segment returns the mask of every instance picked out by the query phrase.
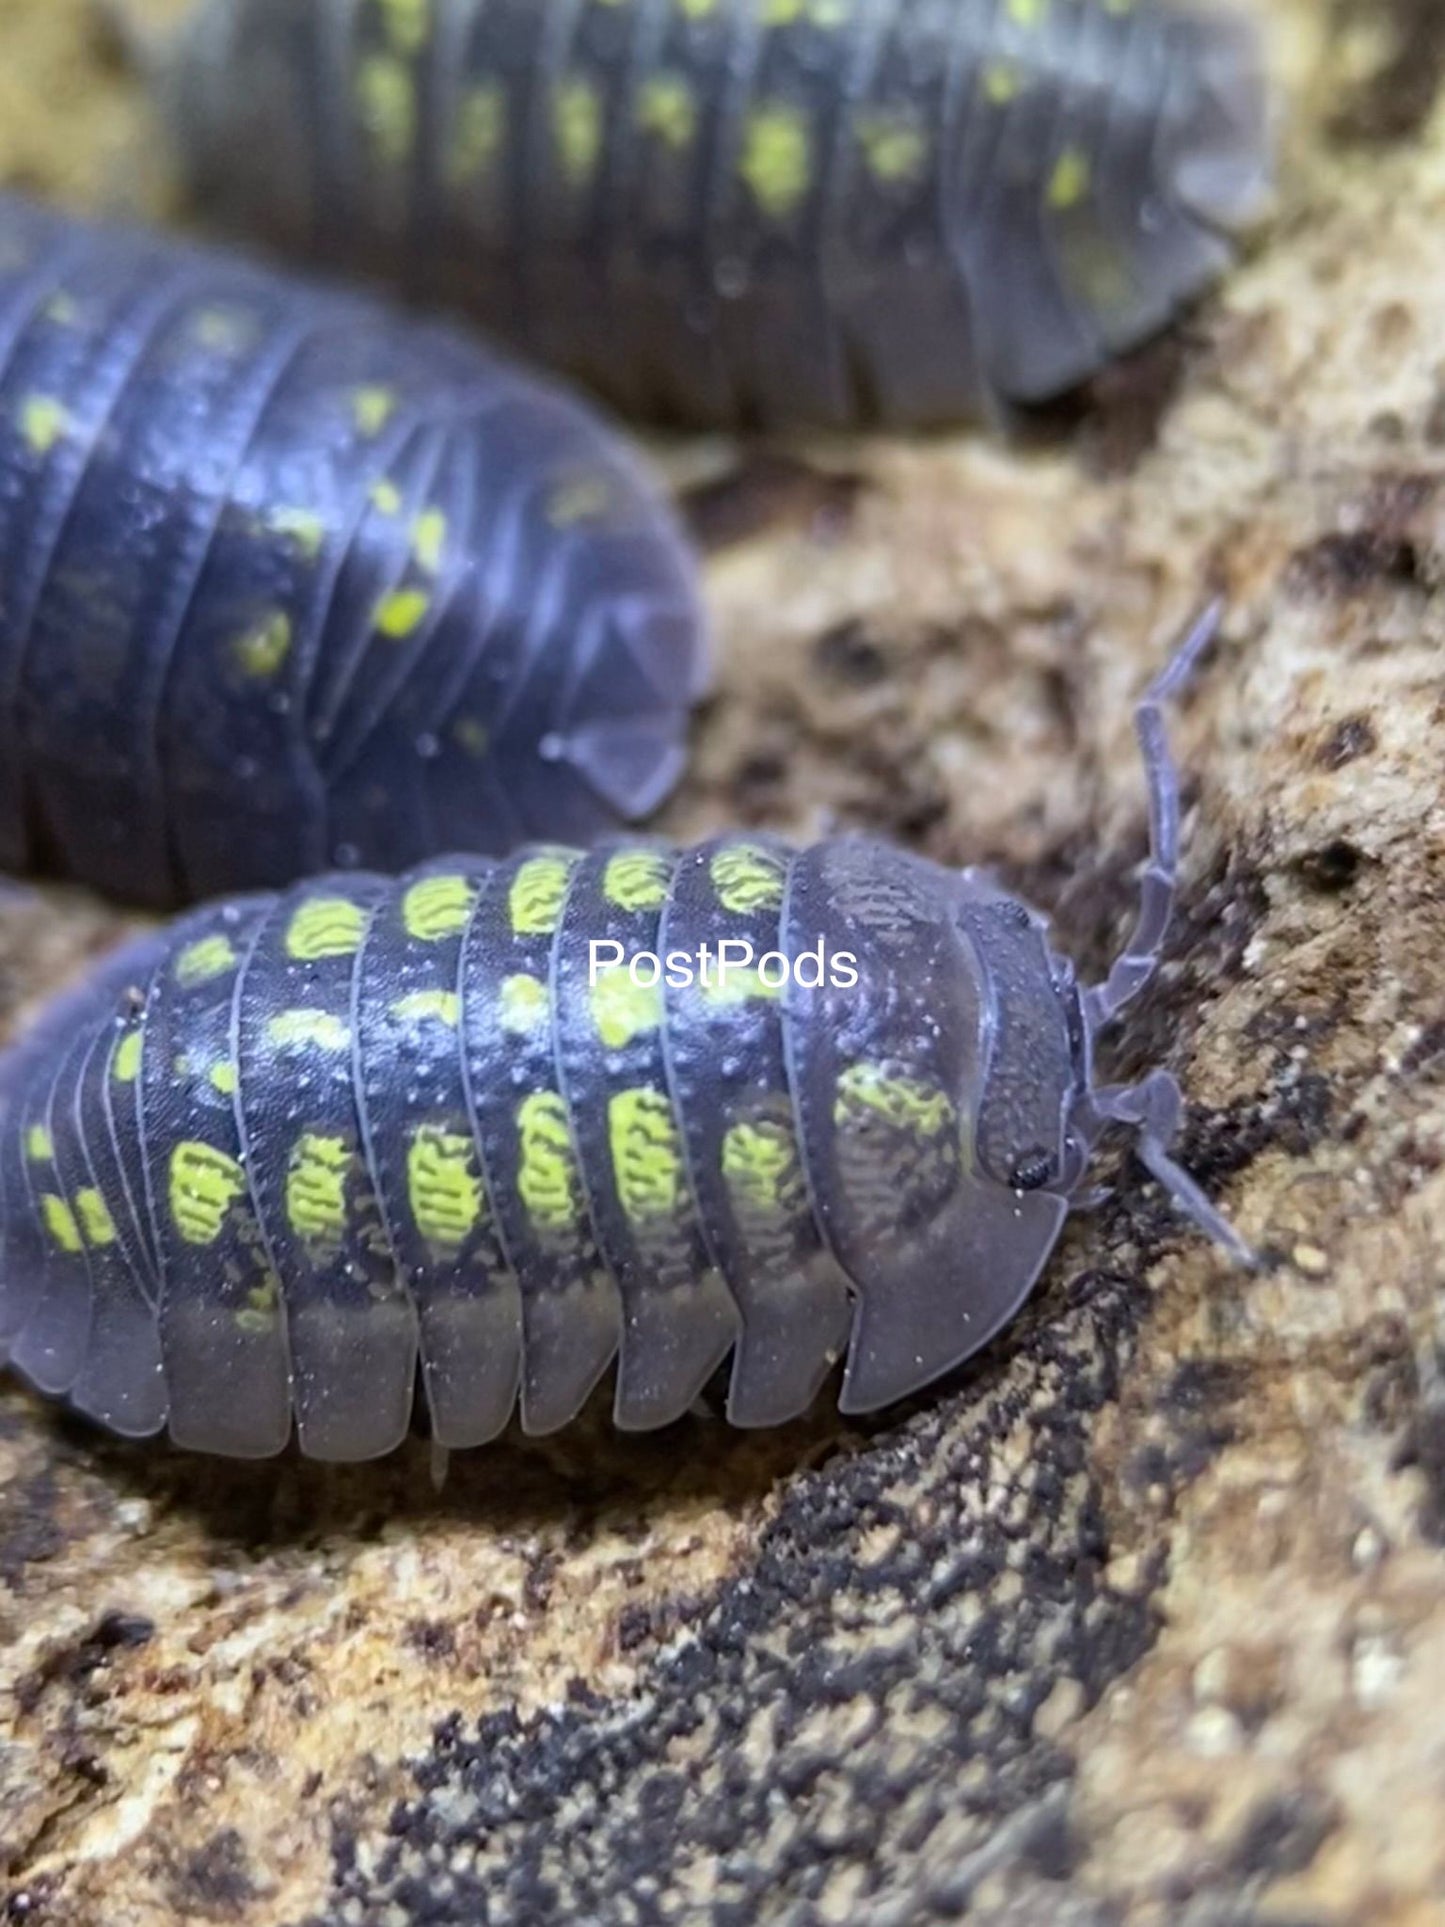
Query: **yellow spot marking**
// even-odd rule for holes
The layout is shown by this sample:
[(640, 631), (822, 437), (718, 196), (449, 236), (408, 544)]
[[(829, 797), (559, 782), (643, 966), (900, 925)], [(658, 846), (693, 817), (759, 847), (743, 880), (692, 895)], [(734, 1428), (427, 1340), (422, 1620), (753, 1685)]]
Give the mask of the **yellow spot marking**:
[(546, 985), (539, 979), (524, 972), (507, 976), (501, 985), (499, 1003), (499, 1019), (503, 1030), (513, 1035), (529, 1035), (542, 1028), (548, 1020), (549, 1000)]
[(343, 897), (328, 896), (313, 898), (303, 903), (295, 913), (286, 932), (284, 944), (286, 955), (296, 961), (310, 962), (353, 955), (360, 947), (366, 928), (366, 915), (359, 905)]
[(398, 404), (398, 398), (392, 390), (379, 386), (369, 386), (356, 389), (351, 399), (353, 418), (358, 429), (364, 435), (373, 436), (379, 433), (390, 419)]
[(611, 502), (611, 489), (606, 477), (598, 475), (581, 475), (571, 477), (559, 483), (550, 495), (545, 513), (552, 528), (563, 529), (585, 522), (596, 521), (606, 514)]
[(250, 630), (238, 639), (233, 646), (234, 657), (244, 674), (256, 680), (263, 680), (277, 673), (287, 660), (293, 644), (293, 626), (289, 615), (283, 611), (276, 611), (263, 618)]
[(636, 1037), (657, 1031), (664, 1017), (664, 999), (661, 983), (642, 985), (635, 981), (623, 965), (614, 965), (601, 970), (589, 990), (589, 1006), (593, 1024), (602, 1043), (609, 1049), (623, 1049)]
[(785, 872), (783, 862), (772, 853), (756, 845), (741, 844), (727, 847), (716, 852), (710, 861), (709, 875), (718, 899), (724, 908), (736, 914), (745, 914), (764, 909), (781, 907), (784, 898)]
[(111, 1073), (115, 1082), (125, 1085), (134, 1083), (139, 1075), (142, 1060), (143, 1040), (142, 1033), (137, 1030), (126, 1033), (116, 1047), (112, 1061)]
[(1006, 63), (999, 62), (991, 65), (986, 71), (984, 77), (984, 87), (987, 98), (994, 105), (1003, 106), (1013, 101), (1022, 92), (1023, 80), (1018, 69)]
[(22, 432), (30, 448), (38, 455), (48, 454), (73, 426), (69, 411), (55, 398), (33, 394), (22, 403), (20, 420)]
[(922, 174), (928, 150), (927, 138), (920, 127), (906, 118), (876, 114), (863, 117), (858, 124), (857, 134), (867, 166), (877, 180), (890, 185), (916, 181)]
[(341, 1051), (350, 1047), (350, 1032), (346, 1024), (332, 1013), (313, 1009), (292, 1009), (280, 1013), (268, 1022), (267, 1029), (268, 1042), (275, 1048), (313, 1046), (330, 1051)]
[(275, 1327), (277, 1310), (281, 1301), (279, 1281), (269, 1271), (262, 1281), (249, 1290), (244, 1306), (234, 1313), (234, 1323), (239, 1330), (252, 1335), (269, 1333)]
[(1007, 0), (1007, 11), (1011, 19), (1021, 27), (1031, 30), (1040, 26), (1048, 14), (1049, 0)]
[(1047, 202), (1051, 208), (1062, 211), (1075, 206), (1083, 200), (1089, 191), (1091, 172), (1088, 158), (1076, 148), (1068, 148), (1061, 153), (1055, 165), (1047, 188)]
[(489, 745), (489, 734), (484, 725), (476, 718), (465, 717), (458, 720), (451, 730), (452, 738), (465, 753), (479, 760), (485, 754)]
[(603, 876), (602, 892), (607, 901), (626, 911), (637, 912), (661, 907), (665, 902), (672, 869), (670, 860), (657, 851), (622, 851), (609, 859)]
[(451, 1248), (460, 1247), (483, 1216), (484, 1196), (472, 1138), (439, 1125), (423, 1124), (413, 1133), (407, 1156), (408, 1195), (413, 1218), (421, 1235), (430, 1243)]
[(415, 145), (417, 117), (416, 94), (412, 73), (404, 62), (390, 54), (373, 54), (360, 61), (356, 76), (356, 99), (362, 122), (384, 167), (399, 168), (409, 157)]
[(25, 1144), (26, 1156), (31, 1162), (46, 1162), (53, 1160), (54, 1152), (53, 1142), (50, 1132), (46, 1127), (37, 1124), (30, 1127), (26, 1134)]
[(76, 320), (79, 310), (75, 301), (67, 292), (59, 291), (46, 303), (43, 311), (45, 318), (59, 326), (68, 326)]
[(466, 929), (475, 901), (475, 890), (464, 875), (451, 874), (429, 877), (411, 886), (402, 901), (403, 922), (408, 935), (416, 940), (430, 942), (461, 935)]
[(413, 57), (425, 45), (430, 28), (430, 0), (378, 0), (387, 37), (398, 53)]
[(618, 1198), (626, 1216), (634, 1224), (647, 1225), (674, 1218), (683, 1207), (686, 1191), (685, 1173), (675, 1119), (666, 1095), (651, 1087), (645, 1086), (617, 1092), (608, 1103), (609, 1146)]
[(218, 978), (230, 971), (238, 962), (235, 950), (227, 937), (217, 934), (188, 945), (178, 954), (174, 966), (174, 980), (184, 989), (193, 989)]
[(777, 1219), (791, 1217), (804, 1208), (805, 1192), (794, 1133), (782, 1120), (764, 1119), (736, 1124), (726, 1132), (721, 1149), (721, 1170), (736, 1207), (745, 1215)]
[(763, 0), (761, 16), (762, 25), (769, 28), (786, 27), (805, 19), (816, 26), (827, 28), (838, 26), (848, 18), (850, 10), (849, 0)]
[(98, 1189), (87, 1187), (78, 1192), (75, 1200), (76, 1210), (86, 1238), (92, 1247), (103, 1248), (116, 1243), (117, 1233), (112, 1216), (102, 1195)]
[(439, 990), (412, 993), (391, 1006), (392, 1015), (399, 1021), (407, 1023), (437, 1021), (452, 1029), (459, 1027), (461, 1012), (461, 1001), (458, 993)]
[(861, 1110), (878, 1115), (895, 1128), (917, 1137), (932, 1138), (953, 1130), (957, 1116), (945, 1092), (924, 1080), (889, 1070), (885, 1066), (864, 1062), (846, 1069), (838, 1079), (834, 1114), (836, 1124), (847, 1125)]
[(784, 219), (796, 209), (808, 189), (811, 171), (810, 136), (806, 119), (796, 108), (780, 103), (754, 109), (747, 119), (740, 165), (741, 176), (761, 210), (773, 220)]
[(169, 1205), (171, 1217), (182, 1239), (190, 1245), (207, 1246), (217, 1242), (229, 1211), (246, 1190), (246, 1180), (241, 1166), (234, 1158), (206, 1143), (186, 1141), (177, 1144), (171, 1155), (169, 1170)]
[(383, 515), (394, 515), (400, 512), (403, 505), (403, 497), (394, 483), (388, 479), (382, 479), (373, 484), (369, 492), (369, 498), (373, 506)]
[(197, 311), (191, 329), (192, 337), (199, 346), (212, 353), (223, 354), (235, 353), (245, 345), (254, 330), (251, 318), (243, 311), (211, 307)]
[(420, 567), (432, 575), (438, 572), (443, 558), (448, 530), (447, 519), (441, 510), (429, 509), (417, 518), (412, 527), (412, 551)]
[(685, 17), (692, 20), (703, 20), (716, 11), (720, 0), (677, 0), (678, 11)]
[(208, 1074), (209, 1081), (214, 1089), (221, 1095), (229, 1097), (234, 1095), (238, 1084), (236, 1066), (223, 1060), (212, 1066)]
[(559, 923), (575, 858), (558, 855), (542, 855), (525, 860), (517, 870), (509, 892), (509, 916), (514, 936), (549, 936), (554, 934)]
[(1096, 233), (1083, 234), (1066, 229), (1061, 238), (1060, 257), (1068, 289), (1093, 312), (1102, 318), (1127, 315), (1138, 297), (1131, 263), (1114, 245)]
[(563, 175), (573, 189), (586, 187), (595, 174), (602, 147), (603, 133), (602, 103), (594, 83), (576, 76), (560, 84), (554, 91), (552, 110), (553, 133)]
[(453, 185), (460, 185), (484, 173), (501, 147), (506, 136), (507, 102), (500, 82), (487, 82), (473, 88), (462, 102), (448, 161), (448, 175)]
[(344, 1137), (306, 1133), (293, 1145), (285, 1181), (285, 1206), (288, 1223), (297, 1236), (309, 1240), (335, 1240), (344, 1235), (347, 1221), (346, 1186), (353, 1155)]
[(417, 589), (404, 589), (391, 592), (381, 598), (375, 613), (375, 626), (381, 634), (392, 640), (402, 640), (414, 634), (425, 618), (431, 606), (431, 597), (427, 592)]
[(578, 1220), (578, 1189), (576, 1168), (564, 1103), (559, 1093), (539, 1091), (523, 1101), (517, 1112), (519, 1151), (517, 1189), (529, 1217), (538, 1229), (554, 1233), (571, 1231)]
[(698, 117), (695, 95), (689, 82), (681, 75), (661, 74), (645, 82), (639, 91), (637, 115), (639, 125), (644, 132), (654, 136), (674, 150), (681, 151), (690, 146), (696, 137)]
[(71, 1255), (79, 1254), (83, 1248), (83, 1240), (72, 1211), (63, 1199), (53, 1194), (43, 1194), (40, 1201), (43, 1218), (53, 1240), (60, 1249)]
[(781, 994), (782, 984), (765, 981), (756, 966), (729, 969), (725, 977), (715, 975), (708, 984), (699, 986), (705, 1001), (714, 1007), (728, 1008), (755, 999), (776, 1000)]
[(272, 508), (267, 515), (267, 524), (276, 533), (295, 541), (304, 556), (309, 560), (314, 560), (319, 556), (324, 545), (327, 530), (325, 521), (319, 513), (299, 507), (280, 507)]

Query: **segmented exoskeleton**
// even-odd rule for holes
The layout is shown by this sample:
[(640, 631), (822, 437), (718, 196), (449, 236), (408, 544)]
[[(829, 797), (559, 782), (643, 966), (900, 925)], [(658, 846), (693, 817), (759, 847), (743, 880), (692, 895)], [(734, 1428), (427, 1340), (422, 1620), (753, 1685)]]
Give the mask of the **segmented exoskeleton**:
[(1019, 1307), (1049, 1257), (1105, 1125), (1134, 1124), (1140, 1156), (1186, 1211), (1243, 1257), (1244, 1247), (1165, 1152), (1179, 1117), (1179, 1087), (1164, 1071), (1121, 1089), (1095, 1085), (1093, 1042), (1154, 971), (1174, 892), (1178, 799), (1159, 712), (1212, 630), (1203, 623), (1138, 711), (1151, 791), (1152, 848), (1136, 935), (1101, 987), (1082, 990), (1039, 916), (990, 882), (854, 836), (798, 852), (759, 836), (723, 835), (685, 852), (642, 840), (591, 853), (537, 848), (500, 861), (449, 859), (399, 879), (343, 875), (201, 911), (111, 962), (0, 1064), (0, 1347), (30, 1380), (117, 1431), (240, 1456), (278, 1452), (295, 1422), (304, 1453), (353, 1460), (389, 1451), (406, 1432), (419, 1359), (434, 1440), (444, 1449), (485, 1442), (519, 1409), (530, 1432), (563, 1426), (617, 1356), (616, 1423), (658, 1427), (682, 1414), (732, 1350), (728, 1416), (738, 1425), (774, 1424), (807, 1408), (834, 1359), (847, 1352), (842, 1408), (868, 1411), (912, 1392), (971, 1354)]
[(539, 834), (581, 839), (653, 808), (680, 773), (688, 709), (701, 681), (702, 627), (691, 563), (670, 518), (629, 457), (580, 406), (451, 333), (403, 320), (384, 307), (154, 236), (84, 225), (0, 195), (0, 870), (43, 868), (88, 880), (119, 898), (160, 906), (363, 861), (398, 868), (454, 846), (500, 851)]
[(1229, 261), (1229, 234), (1259, 209), (1269, 168), (1265, 91), (1254, 37), (1241, 17), (1182, 0), (200, 0), (186, 28), (155, 51), (161, 101), (196, 200), (223, 221), (319, 259), (385, 274), (419, 296), (452, 302), (634, 412), (700, 423), (928, 423), (1057, 394), (1155, 331)]

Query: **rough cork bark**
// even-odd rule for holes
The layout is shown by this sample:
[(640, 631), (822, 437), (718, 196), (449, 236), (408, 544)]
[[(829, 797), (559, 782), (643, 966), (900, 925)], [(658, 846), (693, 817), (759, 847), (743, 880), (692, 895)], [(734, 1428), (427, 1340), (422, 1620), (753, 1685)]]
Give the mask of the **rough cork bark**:
[[(459, 1464), (437, 1498), (420, 1441), (381, 1467), (217, 1466), (101, 1441), (13, 1387), (0, 1394), (0, 1858), (11, 1919), (115, 1927), (157, 1923), (786, 1922), (1343, 1923), (1419, 1927), (1445, 1918), (1445, 807), (1445, 461), (1445, 17), (1433, 0), (1262, 0), (1291, 117), (1279, 212), (1251, 261), (1182, 331), (1113, 373), (1028, 451), (977, 439), (668, 453), (707, 541), (722, 668), (675, 824), (871, 825), (947, 859), (991, 861), (1045, 906), (1095, 967), (1126, 925), (1143, 821), (1128, 705), (1206, 585), (1229, 593), (1228, 633), (1176, 729), (1190, 784), (1186, 902), (1168, 971), (1121, 1047), (1123, 1064), (1170, 1063), (1191, 1095), (1186, 1158), (1274, 1262), (1257, 1277), (1231, 1273), (1126, 1164), (1113, 1205), (1072, 1227), (1027, 1315), (952, 1386), (867, 1429), (828, 1416), (761, 1438), (693, 1420), (659, 1441), (611, 1442), (601, 1421), (548, 1445), (513, 1440)], [(0, 10), (0, 177), (93, 206), (155, 191), (140, 103), (89, 33), (87, 0), (9, 0)], [(77, 893), (44, 890), (0, 908), (0, 1020), (6, 1025), (119, 932), (123, 921)]]

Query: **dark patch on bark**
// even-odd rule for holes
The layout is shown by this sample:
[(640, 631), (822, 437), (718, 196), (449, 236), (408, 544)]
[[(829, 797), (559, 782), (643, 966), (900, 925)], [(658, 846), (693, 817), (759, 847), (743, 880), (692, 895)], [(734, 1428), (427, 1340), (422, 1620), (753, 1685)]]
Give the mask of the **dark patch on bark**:
[(49, 1560), (62, 1550), (66, 1540), (59, 1516), (60, 1496), (53, 1466), (45, 1465), (32, 1477), (0, 1492), (0, 1580), (8, 1587), (20, 1587), (27, 1566)]
[(1077, 434), (1078, 455), (1084, 474), (1095, 480), (1108, 481), (1126, 479), (1157, 444), (1164, 422), (1180, 391), (1198, 349), (1186, 324), (1172, 328), (1136, 351), (1106, 365), (1087, 387), (1088, 406)]
[(142, 1615), (108, 1611), (83, 1635), (58, 1645), (48, 1653), (37, 1668), (17, 1681), (15, 1688), (16, 1705), (22, 1714), (32, 1713), (49, 1687), (61, 1683), (75, 1689), (83, 1688), (97, 1672), (109, 1666), (118, 1651), (142, 1647), (155, 1636), (154, 1622)]
[(1372, 753), (1378, 747), (1378, 739), (1372, 723), (1368, 716), (1359, 713), (1340, 722), (1320, 746), (1315, 759), (1319, 766), (1329, 771), (1337, 771), (1348, 764)]
[(1265, 1801), (1250, 1814), (1232, 1858), (1235, 1869), (1247, 1878), (1265, 1875), (1274, 1878), (1299, 1873), (1311, 1864), (1336, 1824), (1336, 1813), (1328, 1800), (1308, 1789), (1289, 1796)]
[(1296, 586), (1308, 592), (1345, 599), (1362, 596), (1382, 586), (1424, 592), (1433, 587), (1436, 570), (1433, 531), (1425, 525), (1425, 514), (1438, 496), (1439, 480), (1432, 475), (1404, 472), (1379, 475), (1365, 497), (1351, 513), (1348, 527), (1328, 531), (1293, 555), (1291, 575)]
[(1390, 24), (1389, 47), (1382, 64), (1346, 92), (1327, 126), (1331, 138), (1339, 145), (1373, 147), (1396, 145), (1419, 137), (1432, 115), (1445, 71), (1445, 14), (1437, 0), (1332, 0), (1332, 23), (1337, 34), (1343, 34), (1360, 22), (1371, 27), (1383, 13)]
[(748, 453), (722, 477), (699, 484), (684, 493), (680, 505), (688, 529), (703, 551), (713, 554), (780, 527), (801, 527), (821, 541), (833, 542), (845, 535), (866, 482), (861, 474), (851, 471), (830, 471), (780, 451), (763, 449)]
[(1426, 1489), (1419, 1520), (1421, 1533), (1428, 1542), (1437, 1546), (1445, 1546), (1445, 1397), (1436, 1391), (1418, 1403), (1397, 1454), (1396, 1465), (1401, 1468), (1414, 1468), (1421, 1474)]
[(244, 1842), (236, 1828), (221, 1829), (174, 1868), (167, 1882), (169, 1897), (181, 1920), (229, 1921), (243, 1919), (256, 1895)]
[(846, 687), (863, 688), (870, 687), (884, 680), (888, 673), (888, 656), (869, 635), (864, 624), (856, 619), (838, 625), (819, 636), (813, 648), (814, 663), (821, 675)]
[[(784, 1906), (799, 1924), (818, 1920), (831, 1882), (856, 1879), (860, 1896), (909, 1893), (920, 1921), (950, 1916), (946, 1870), (928, 1870), (928, 1844), (943, 1826), (984, 1843), (1069, 1781), (1069, 1756), (1033, 1730), (1033, 1715), (1061, 1678), (1074, 1678), (1089, 1705), (1144, 1654), (1158, 1629), (1151, 1597), (1163, 1564), (1146, 1556), (1137, 1590), (1119, 1590), (1106, 1577), (1111, 1548), (1101, 1497), (1089, 1472), (1088, 1438), (1097, 1413), (1113, 1400), (1146, 1294), (1097, 1273), (1033, 1309), (1009, 1343), (994, 1346), (952, 1394), (904, 1420), (876, 1421), (862, 1445), (794, 1478), (747, 1571), (698, 1605), (694, 1638), (645, 1662), (635, 1693), (612, 1699), (578, 1687), (565, 1706), (524, 1720), (508, 1709), (469, 1729), (458, 1715), (440, 1725), (432, 1752), (414, 1768), (417, 1793), (393, 1814), (390, 1844), (359, 1855), (353, 1826), (337, 1827), (335, 1893), (323, 1921), (380, 1922), (394, 1906), (418, 1927), (491, 1918), (612, 1918), (625, 1895), (640, 1921), (743, 1922)], [(1075, 1855), (1065, 1818), (1023, 1829), (1014, 1858), (1034, 1878), (1064, 1879)], [(687, 1875), (700, 1858), (717, 1870), (710, 1898), (699, 1903)], [(781, 1810), (791, 1821), (784, 1842), (770, 1841)], [(1026, 1436), (1022, 1458), (1004, 1445)]]
[(426, 1661), (446, 1662), (455, 1658), (456, 1642), (453, 1628), (444, 1622), (414, 1618), (404, 1627), (403, 1636), (408, 1646)]
[(1349, 889), (1357, 880), (1362, 866), (1369, 861), (1364, 852), (1345, 838), (1336, 838), (1317, 849), (1305, 852), (1294, 860), (1293, 867), (1304, 882), (1312, 889), (1324, 894), (1339, 894)]

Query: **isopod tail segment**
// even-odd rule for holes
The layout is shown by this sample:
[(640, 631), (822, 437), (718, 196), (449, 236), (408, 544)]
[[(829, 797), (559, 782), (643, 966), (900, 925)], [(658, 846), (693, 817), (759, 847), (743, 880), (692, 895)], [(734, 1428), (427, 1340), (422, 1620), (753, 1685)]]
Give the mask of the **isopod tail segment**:
[(1077, 1145), (1080, 1177), (1094, 1139), (1111, 1124), (1133, 1128), (1135, 1155), (1166, 1192), (1173, 1206), (1246, 1267), (1255, 1267), (1259, 1257), (1169, 1153), (1182, 1121), (1182, 1093), (1172, 1073), (1156, 1068), (1135, 1084), (1091, 1088), (1092, 1043), (1098, 1031), (1113, 1022), (1157, 974), (1177, 892), (1180, 812), (1178, 774), (1168, 740), (1165, 709), (1187, 686), (1203, 654), (1217, 638), (1225, 609), (1219, 597), (1201, 611), (1135, 710), (1135, 727), (1148, 789), (1149, 853), (1140, 884), (1140, 902), (1134, 929), (1103, 983), (1085, 991), (1081, 1000), (1084, 1078), (1071, 1115), (1071, 1137)]

